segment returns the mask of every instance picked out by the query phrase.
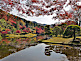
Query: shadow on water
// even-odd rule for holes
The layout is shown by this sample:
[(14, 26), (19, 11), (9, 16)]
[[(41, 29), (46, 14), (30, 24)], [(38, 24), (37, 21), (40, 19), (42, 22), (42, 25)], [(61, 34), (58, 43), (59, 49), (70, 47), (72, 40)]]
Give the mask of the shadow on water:
[(0, 59), (3, 61), (81, 61), (81, 48), (79, 47), (67, 47), (60, 45), (62, 46), (58, 45), (51, 45), (47, 44), (49, 45), (42, 43), (33, 43), (38, 41), (37, 40), (41, 38), (42, 39), (44, 38), (41, 36), (38, 37), (30, 38), (17, 38), (3, 39), (0, 41)]
[(50, 56), (51, 54), (51, 52), (57, 52), (55, 53), (65, 54), (67, 57), (69, 61), (81, 61), (81, 48), (79, 47), (70, 47), (72, 48), (68, 47), (59, 46), (53, 45), (49, 45), (51, 46), (46, 46), (45, 49), (45, 54), (46, 56)]

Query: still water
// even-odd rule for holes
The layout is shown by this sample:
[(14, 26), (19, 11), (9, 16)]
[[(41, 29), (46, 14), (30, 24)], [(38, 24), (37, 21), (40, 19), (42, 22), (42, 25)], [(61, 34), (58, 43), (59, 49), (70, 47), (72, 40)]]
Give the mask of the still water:
[(38, 43), (36, 42), (40, 39), (42, 39), (45, 37), (41, 36), (37, 36), (39, 37), (31, 38), (15, 38), (5, 39), (7, 38), (0, 40), (0, 58), (1, 60), (0, 61), (81, 61), (81, 47), (77, 47), (73, 46), (75, 47), (70, 46), (58, 45), (48, 44), (42, 43)]
[[(43, 44), (39, 44), (35, 46), (30, 46), (32, 47), (27, 48), (16, 53), (10, 55), (2, 59), (2, 61), (68, 61), (67, 57), (66, 56), (66, 55), (58, 53), (57, 53), (53, 51), (50, 52), (50, 56), (45, 55), (45, 47), (49, 45), (47, 45), (42, 43)], [(48, 54), (49, 54), (49, 53), (48, 52)]]

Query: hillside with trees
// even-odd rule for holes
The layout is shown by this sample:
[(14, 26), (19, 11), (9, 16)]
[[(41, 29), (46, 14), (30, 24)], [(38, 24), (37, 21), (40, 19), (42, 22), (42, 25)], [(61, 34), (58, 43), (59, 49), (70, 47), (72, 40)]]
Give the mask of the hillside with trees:
[(28, 33), (39, 34), (44, 33), (44, 26), (42, 26), (39, 24), (35, 22), (28, 21), (19, 17), (15, 16), (4, 11), (0, 10), (0, 33), (2, 34), (2, 38), (4, 36), (6, 36), (6, 34), (15, 34), (19, 33), (24, 35)]

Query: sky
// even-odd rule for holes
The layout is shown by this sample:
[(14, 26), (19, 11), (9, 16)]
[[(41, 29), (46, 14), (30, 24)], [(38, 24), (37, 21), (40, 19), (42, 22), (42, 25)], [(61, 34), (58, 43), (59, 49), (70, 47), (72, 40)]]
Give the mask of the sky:
[(43, 16), (42, 15), (37, 17), (35, 16), (31, 17), (33, 16), (28, 16), (24, 14), (25, 15), (21, 15), (21, 12), (19, 16), (19, 14), (15, 8), (9, 13), (17, 16), (18, 16), (25, 19), (29, 21), (36, 21), (37, 23), (50, 25), (53, 24), (63, 22), (66, 20), (62, 20), (60, 21), (52, 19), (55, 14), (51, 15), (47, 15)]
[[(51, 15), (40, 16), (36, 17), (36, 16), (31, 17), (33, 16), (28, 16), (24, 14), (22, 15), (21, 16), (22, 13), (17, 11), (15, 7), (10, 13), (11, 14), (18, 16), (25, 19), (29, 21), (36, 21), (37, 23), (44, 24), (48, 24), (49, 25), (57, 23), (65, 22), (65, 20), (59, 20), (61, 21), (57, 20), (52, 19), (55, 14)], [(71, 10), (71, 7), (69, 6), (66, 7), (67, 3), (69, 3), (69, 0), (66, 1), (68, 2), (64, 5), (64, 9), (67, 11)], [(26, 2), (21, 2), (24, 3)], [(20, 14), (20, 15), (19, 16), (19, 14)]]
[[(9, 13), (15, 15), (25, 19), (29, 21), (36, 21), (37, 23), (40, 23), (40, 24), (48, 24), (48, 25), (55, 24), (55, 23), (61, 23), (61, 22), (65, 22), (66, 20), (60, 20), (59, 22), (58, 20), (54, 20), (54, 19), (52, 19), (55, 14), (52, 15), (45, 15), (45, 16), (42, 16), (42, 15), (37, 17), (35, 16), (32, 17), (32, 16), (27, 16), (28, 15), (22, 14), (22, 12), (18, 12), (15, 7), (15, 8)], [(68, 3), (69, 3), (69, 0), (67, 0), (66, 4), (64, 5), (64, 8), (67, 11), (73, 10), (71, 9), (71, 6), (69, 5), (67, 6)], [(25, 3), (25, 2), (22, 2), (22, 3)], [(81, 4), (81, 3), (80, 3)], [(67, 7), (66, 6), (67, 6)], [(20, 15), (19, 14), (20, 14)], [(22, 15), (21, 14), (22, 14)]]
[[(65, 20), (59, 20), (61, 21), (57, 20), (52, 19), (55, 14), (51, 15), (39, 16), (38, 17), (34, 16), (33, 17), (25, 15), (24, 13), (22, 17), (21, 13), (22, 15), (21, 11), (20, 13), (14, 8), (10, 13), (12, 14), (20, 17), (30, 21), (36, 21), (37, 23), (44, 24), (48, 24), (49, 25), (57, 23), (57, 24), (63, 22), (65, 22)], [(65, 10), (68, 11), (72, 8), (69, 6), (66, 7), (67, 3), (69, 3), (69, 0), (67, 0), (67, 2), (64, 7)], [(23, 1), (22, 3), (24, 3)], [(19, 14), (20, 14), (20, 15), (19, 16)]]

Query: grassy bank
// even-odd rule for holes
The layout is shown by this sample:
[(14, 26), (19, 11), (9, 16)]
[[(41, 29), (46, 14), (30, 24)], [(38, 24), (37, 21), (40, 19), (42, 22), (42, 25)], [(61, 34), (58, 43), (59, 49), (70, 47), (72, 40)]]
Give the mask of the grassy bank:
[(56, 37), (52, 37), (51, 39), (47, 40), (42, 40), (42, 42), (47, 42), (58, 43), (70, 43), (68, 42), (72, 41), (73, 38), (68, 38)]
[(9, 34), (6, 35), (8, 39), (9, 38), (13, 38), (17, 37), (18, 38), (22, 37), (26, 37), (30, 38), (38, 35), (30, 33), (29, 33), (28, 34), (22, 35), (21, 35)]
[[(42, 40), (42, 42), (46, 42), (51, 43), (49, 42), (54, 43), (62, 43), (66, 44), (71, 43), (72, 40), (73, 42), (73, 37), (71, 38), (67, 38), (57, 37), (53, 37), (50, 39), (46, 40)], [(79, 38), (81, 38), (81, 36), (76, 37)]]

